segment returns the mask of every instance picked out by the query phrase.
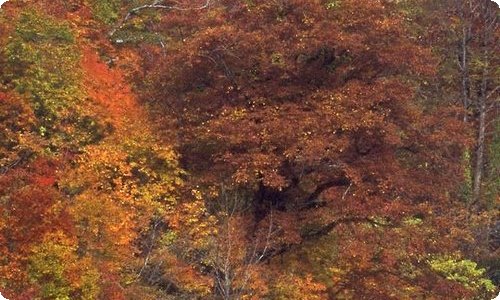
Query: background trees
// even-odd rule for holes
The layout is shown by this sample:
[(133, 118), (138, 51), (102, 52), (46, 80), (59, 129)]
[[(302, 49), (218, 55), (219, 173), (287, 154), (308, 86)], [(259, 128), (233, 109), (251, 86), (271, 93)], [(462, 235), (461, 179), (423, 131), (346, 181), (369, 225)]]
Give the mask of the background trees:
[(496, 112), (498, 105), (498, 60), (498, 55), (493, 54), (498, 48), (498, 20), (497, 7), (489, 1), (480, 1), (476, 3), (461, 1), (456, 3), (462, 32), (458, 34), (462, 39), (459, 49), (461, 52), (459, 66), (462, 77), (462, 91), (463, 97), (462, 101), (465, 109), (474, 116), (476, 139), (473, 164), (473, 173), (472, 200), (473, 204), (478, 204), (484, 183), (484, 173), (486, 164), (487, 148), (486, 140), (488, 132), (495, 134), (496, 115), (491, 118), (490, 114)]

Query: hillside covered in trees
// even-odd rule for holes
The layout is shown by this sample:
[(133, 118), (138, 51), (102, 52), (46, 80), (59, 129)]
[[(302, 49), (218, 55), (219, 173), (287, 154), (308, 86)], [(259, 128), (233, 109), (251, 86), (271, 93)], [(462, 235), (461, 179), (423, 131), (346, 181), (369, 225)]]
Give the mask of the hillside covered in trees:
[(10, 0), (0, 10), (0, 292), (9, 299), (113, 299), (225, 299), (311, 300), (316, 299), (491, 299), (499, 292), (500, 278), (500, 47), (499, 6), (486, 0)]

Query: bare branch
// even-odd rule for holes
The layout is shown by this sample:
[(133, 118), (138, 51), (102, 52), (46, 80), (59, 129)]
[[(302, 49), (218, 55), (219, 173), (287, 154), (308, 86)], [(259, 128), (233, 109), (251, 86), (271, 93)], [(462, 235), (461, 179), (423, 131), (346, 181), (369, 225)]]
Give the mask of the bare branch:
[(117, 27), (113, 28), (108, 34), (111, 38), (115, 34), (117, 30), (122, 28), (127, 22), (130, 19), (139, 12), (143, 10), (150, 9), (166, 10), (187, 11), (203, 10), (209, 7), (211, 3), (211, 0), (208, 0), (203, 4), (197, 7), (182, 7), (175, 5), (170, 5), (162, 4), (163, 1), (159, 0), (156, 0), (150, 4), (143, 5), (130, 9), (126, 15)]
[(488, 99), (492, 97), (500, 88), (500, 86), (497, 86), (486, 95), (486, 99)]

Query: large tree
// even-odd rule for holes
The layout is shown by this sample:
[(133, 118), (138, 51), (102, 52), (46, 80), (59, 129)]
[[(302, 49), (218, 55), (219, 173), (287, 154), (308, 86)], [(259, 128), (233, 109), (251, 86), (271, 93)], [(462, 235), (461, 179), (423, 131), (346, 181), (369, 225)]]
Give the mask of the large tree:
[[(434, 78), (438, 61), (408, 27), (407, 15), (400, 5), (391, 1), (298, 1), (215, 2), (205, 10), (168, 11), (160, 25), (151, 26), (169, 42), (160, 50), (150, 49), (144, 60), (145, 81), (141, 83), (145, 100), (156, 108), (156, 117), (170, 125), (173, 119), (176, 126), (183, 165), (191, 174), (191, 184), (205, 192), (207, 206), (214, 215), (219, 214), (220, 185), (238, 195), (244, 194), (246, 205), (238, 217), (246, 219), (243, 229), (251, 249), (252, 240), (262, 240), (271, 221), (277, 233), (271, 251), (264, 246), (268, 258), (285, 253), (337, 231), (337, 235), (354, 234), (354, 242), (368, 243), (367, 249), (355, 245), (339, 250), (342, 255), (364, 255), (367, 260), (374, 259), (381, 253), (366, 254), (374, 241), (365, 240), (363, 230), (352, 231), (343, 225), (386, 227), (404, 226), (412, 217), (432, 224), (446, 218), (444, 211), (463, 179), (462, 156), (467, 140), (455, 109), (442, 104), (431, 108), (418, 102), (420, 83)], [(393, 272), (389, 263), (376, 272), (362, 263), (352, 268), (359, 271), (364, 280), (380, 280), (384, 274), (405, 277), (401, 272)], [(448, 250), (428, 246), (420, 248), (416, 259)], [(415, 263), (407, 248), (394, 268), (399, 270), (403, 264)], [(427, 234), (413, 236), (424, 241), (441, 230), (435, 223)], [(384, 236), (380, 249), (393, 252), (390, 239)], [(389, 290), (376, 290), (377, 298), (390, 297)], [(363, 288), (343, 283), (360, 292), (370, 290), (368, 282)], [(403, 239), (383, 230), (377, 233), (397, 240)]]

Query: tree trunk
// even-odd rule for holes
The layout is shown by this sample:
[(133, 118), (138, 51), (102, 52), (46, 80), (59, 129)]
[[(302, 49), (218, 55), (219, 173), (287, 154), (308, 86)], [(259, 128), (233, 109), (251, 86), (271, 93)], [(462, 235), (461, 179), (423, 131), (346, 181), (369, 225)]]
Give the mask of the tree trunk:
[(470, 80), (469, 75), (468, 44), (471, 37), (471, 24), (464, 24), (462, 30), (462, 39), (460, 43), (460, 58), (459, 65), (461, 73), (462, 81), (462, 105), (464, 109), (464, 115), (463, 120), (466, 124), (468, 121), (468, 112), (470, 104)]
[(485, 144), (486, 124), (486, 117), (487, 109), (486, 104), (483, 97), (481, 97), (479, 108), (479, 119), (476, 149), (475, 158), (475, 163), (473, 176), (474, 180), (473, 185), (473, 195), (472, 204), (478, 204), (481, 194), (481, 188), (483, 173)]

